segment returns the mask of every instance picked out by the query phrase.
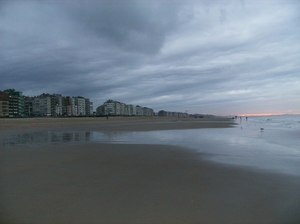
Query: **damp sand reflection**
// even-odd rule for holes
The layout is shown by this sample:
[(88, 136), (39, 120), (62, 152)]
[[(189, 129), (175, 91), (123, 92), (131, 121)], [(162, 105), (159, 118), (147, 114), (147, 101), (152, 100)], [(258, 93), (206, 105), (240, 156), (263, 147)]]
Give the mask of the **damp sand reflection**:
[(1, 142), (3, 147), (8, 147), (11, 145), (25, 145), (46, 144), (50, 143), (75, 142), (86, 142), (91, 140), (92, 132), (53, 132), (50, 131), (46, 132), (41, 132), (25, 133), (15, 134), (5, 135), (1, 137)]

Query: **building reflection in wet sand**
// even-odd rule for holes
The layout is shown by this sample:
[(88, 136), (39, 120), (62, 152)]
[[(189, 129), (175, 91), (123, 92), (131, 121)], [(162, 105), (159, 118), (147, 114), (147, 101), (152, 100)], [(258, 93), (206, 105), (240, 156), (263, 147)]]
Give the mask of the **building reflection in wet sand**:
[(11, 135), (1, 136), (1, 142), (3, 146), (18, 145), (39, 144), (47, 143), (62, 142), (84, 142), (89, 141), (91, 140), (92, 132), (36, 132), (32, 133), (12, 134)]

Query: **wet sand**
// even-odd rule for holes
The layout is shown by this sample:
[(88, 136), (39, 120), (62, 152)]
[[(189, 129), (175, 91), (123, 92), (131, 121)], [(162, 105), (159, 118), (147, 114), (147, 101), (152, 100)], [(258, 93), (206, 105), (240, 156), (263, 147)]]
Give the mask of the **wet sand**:
[[(198, 153), (174, 146), (154, 145), (107, 144), (83, 142), (78, 144), (70, 143), (56, 143), (27, 146), (23, 145), (13, 145), (1, 149), (1, 196), (0, 223), (300, 223), (300, 178), (295, 176), (282, 175), (223, 165), (203, 161)], [(102, 128), (107, 131), (116, 130), (139, 129), (147, 123), (152, 129), (157, 128), (158, 124), (152, 125), (147, 120), (130, 122), (117, 123), (104, 125), (86, 124), (54, 125), (50, 128), (78, 128), (91, 129)], [(190, 121), (181, 122), (171, 121), (173, 126), (164, 125), (171, 122), (159, 120), (160, 128), (184, 128)], [(230, 123), (223, 121), (202, 121), (202, 126), (207, 127), (208, 123), (212, 127), (223, 122), (230, 126)], [(49, 127), (35, 126), (29, 125), (35, 130), (42, 128), (49, 129)], [(20, 130), (20, 125), (16, 127), (11, 126), (7, 130)]]

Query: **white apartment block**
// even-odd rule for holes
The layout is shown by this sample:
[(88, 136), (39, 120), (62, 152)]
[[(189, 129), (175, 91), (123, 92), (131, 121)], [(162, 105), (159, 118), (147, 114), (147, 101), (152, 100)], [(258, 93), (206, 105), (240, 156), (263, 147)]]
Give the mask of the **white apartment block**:
[(131, 116), (136, 115), (136, 106), (130, 105), (128, 105), (128, 115), (130, 115)]
[(121, 106), (119, 102), (115, 102), (115, 115), (121, 115)]
[(108, 102), (104, 103), (104, 114), (107, 115), (116, 115), (115, 102)]
[(84, 116), (88, 115), (93, 114), (93, 103), (87, 99), (83, 97), (68, 97), (70, 96), (64, 97), (59, 94), (43, 94), (34, 97), (30, 97), (31, 106), (26, 110), (30, 109), (30, 113), (25, 114), (30, 114), (36, 116)]
[(94, 111), (93, 113), (93, 102), (89, 102), (90, 104), (89, 108), (90, 110), (90, 115), (93, 115)]
[(126, 116), (130, 116), (133, 114), (130, 114), (130, 106), (125, 104), (124, 105), (124, 115)]
[(126, 112), (126, 104), (122, 103), (120, 103), (120, 115), (127, 115)]
[(75, 97), (75, 104), (77, 107), (77, 116), (84, 116), (86, 115), (86, 111), (85, 98), (81, 97)]
[(143, 116), (143, 108), (140, 106), (136, 106), (136, 115), (139, 116)]
[(76, 104), (75, 99), (73, 96), (71, 99), (71, 116), (78, 116), (78, 108)]
[(125, 116), (153, 116), (153, 109), (145, 107), (131, 105), (127, 105), (124, 103), (111, 100), (109, 100), (104, 103), (101, 106), (97, 107), (96, 111), (98, 115), (115, 115), (120, 116), (118, 115)]
[(52, 104), (54, 104), (54, 111), (50, 113), (53, 115), (58, 116), (64, 115), (63, 114), (63, 98), (60, 94), (56, 94), (52, 96)]

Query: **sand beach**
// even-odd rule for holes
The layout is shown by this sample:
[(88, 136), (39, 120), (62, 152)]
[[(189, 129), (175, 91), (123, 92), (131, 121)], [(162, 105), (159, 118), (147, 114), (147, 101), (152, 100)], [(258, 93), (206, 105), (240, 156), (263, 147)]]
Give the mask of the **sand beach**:
[[(300, 177), (209, 162), (201, 159), (201, 154), (178, 146), (154, 144), (116, 144), (86, 141), (73, 143), (58, 142), (41, 144), (2, 144), (1, 150), (1, 199), (0, 223), (299, 223), (300, 219)], [(134, 118), (110, 117), (109, 119), (103, 118), (41, 118), (19, 119), (0, 119), (0, 134), (9, 136), (16, 133), (39, 132), (66, 130), (109, 132), (121, 131), (126, 132), (212, 128), (235, 128), (231, 119), (217, 118), (204, 119), (196, 118), (169, 119), (156, 117), (148, 118)], [(210, 141), (214, 141), (213, 135)]]
[(161, 130), (184, 129), (209, 128), (221, 128), (233, 126), (232, 119), (226, 118), (189, 118), (157, 117), (120, 117), (116, 116), (116, 117), (94, 117), (76, 117), (54, 118), (50, 117), (28, 118), (16, 118), (0, 119), (0, 131), (9, 131), (28, 130), (26, 131), (39, 130), (75, 129), (90, 130), (90, 129), (102, 131), (140, 131)]

